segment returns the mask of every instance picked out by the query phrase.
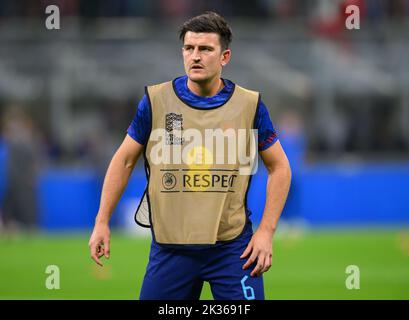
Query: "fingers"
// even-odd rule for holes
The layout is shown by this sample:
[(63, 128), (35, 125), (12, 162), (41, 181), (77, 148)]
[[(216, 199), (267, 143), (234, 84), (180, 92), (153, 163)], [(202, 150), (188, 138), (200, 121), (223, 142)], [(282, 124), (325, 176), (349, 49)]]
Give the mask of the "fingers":
[(265, 256), (264, 255), (260, 255), (257, 259), (257, 263), (255, 267), (250, 274), (251, 276), (255, 277), (260, 275), (262, 270), (263, 270), (264, 266), (264, 260)]
[(267, 258), (267, 265), (268, 267), (266, 271), (268, 271), (272, 265), (272, 254), (271, 252)]
[(102, 258), (100, 257), (104, 256), (104, 248), (101, 246), (99, 246), (97, 252), (97, 253), (98, 258)]
[(89, 241), (90, 254), (92, 259), (100, 266), (104, 266), (100, 260), (101, 256), (105, 256), (108, 260), (110, 256), (110, 236), (109, 227), (104, 225), (95, 225), (93, 232)]
[(270, 254), (271, 255), (266, 255), (264, 259), (264, 264), (263, 269), (262, 269), (260, 274), (261, 274), (269, 270), (272, 264), (272, 255)]
[(260, 255), (257, 259), (257, 264), (255, 268), (252, 271), (250, 275), (253, 276), (259, 276), (265, 272), (269, 270), (272, 264), (272, 254), (268, 254), (266, 255)]
[(250, 242), (243, 253), (240, 257), (240, 259), (245, 258), (252, 250), (252, 241), (250, 241)]
[(250, 242), (243, 253), (240, 257), (241, 258), (247, 257), (251, 252), (250, 256), (242, 268), (246, 269), (255, 263), (256, 264), (254, 268), (249, 275), (254, 276), (258, 276), (267, 271), (268, 271), (272, 264), (272, 243), (270, 238), (265, 236), (265, 234), (256, 232), (253, 236)]
[(104, 241), (104, 250), (105, 258), (109, 259), (110, 253), (110, 242), (109, 238), (106, 238)]
[(253, 250), (253, 251), (250, 257), (243, 266), (242, 268), (245, 269), (247, 269), (256, 259), (258, 255), (258, 252), (257, 252)]
[(102, 267), (103, 265), (99, 259), (101, 256), (100, 254), (101, 250), (100, 245), (91, 244), (90, 247), (91, 253), (91, 257), (98, 265)]
[(107, 238), (100, 242), (101, 243), (96, 243), (92, 241), (90, 241), (89, 245), (90, 249), (91, 257), (96, 263), (102, 267), (103, 265), (100, 259), (103, 255), (104, 256), (108, 259), (109, 258), (110, 250), (110, 243), (109, 238)]
[(255, 276), (259, 276), (265, 272), (269, 270), (272, 264), (272, 254), (268, 254), (260, 253), (253, 252), (253, 253), (247, 261), (243, 266), (243, 269), (246, 269), (257, 260), (257, 263), (253, 270), (251, 271), (250, 275), (254, 277)]

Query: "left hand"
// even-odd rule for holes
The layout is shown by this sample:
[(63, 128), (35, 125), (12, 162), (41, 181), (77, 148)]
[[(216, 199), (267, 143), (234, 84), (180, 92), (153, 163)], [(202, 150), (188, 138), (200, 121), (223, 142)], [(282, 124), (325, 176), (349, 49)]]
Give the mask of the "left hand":
[(243, 266), (243, 269), (247, 269), (257, 258), (257, 264), (250, 274), (252, 276), (258, 276), (267, 271), (271, 267), (272, 263), (272, 233), (262, 230), (257, 230), (252, 237), (247, 247), (243, 253), (240, 257), (241, 259), (247, 257), (251, 252), (251, 255)]

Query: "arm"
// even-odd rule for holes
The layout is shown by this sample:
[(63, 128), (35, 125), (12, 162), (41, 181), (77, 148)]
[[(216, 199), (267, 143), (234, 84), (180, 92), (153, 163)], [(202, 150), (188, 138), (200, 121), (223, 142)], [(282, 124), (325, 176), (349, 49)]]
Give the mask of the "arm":
[(128, 134), (113, 157), (108, 168), (103, 185), (99, 210), (96, 217), (94, 229), (89, 241), (91, 257), (98, 265), (102, 266), (102, 262), (98, 259), (104, 255), (109, 259), (110, 245), (110, 237), (109, 220), (128, 182), (130, 176), (144, 147), (129, 136)]
[(260, 275), (271, 267), (272, 261), (272, 240), (282, 211), (288, 194), (291, 180), (291, 171), (288, 160), (282, 147), (279, 140), (270, 147), (259, 153), (268, 171), (267, 191), (266, 202), (262, 219), (258, 228), (254, 234), (246, 249), (240, 258), (244, 258), (251, 253), (250, 257), (243, 266), (243, 269), (247, 269), (257, 258), (257, 265), (252, 271), (251, 275), (256, 276)]

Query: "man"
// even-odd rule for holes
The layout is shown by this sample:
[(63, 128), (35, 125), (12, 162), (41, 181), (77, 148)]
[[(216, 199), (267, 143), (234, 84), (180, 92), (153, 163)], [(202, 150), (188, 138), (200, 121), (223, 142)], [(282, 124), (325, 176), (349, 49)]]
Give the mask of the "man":
[[(270, 268), (272, 261), (272, 239), (290, 186), (291, 172), (287, 158), (278, 140), (267, 110), (258, 93), (243, 88), (226, 79), (221, 78), (222, 68), (228, 64), (231, 56), (230, 44), (232, 37), (231, 29), (222, 17), (211, 11), (184, 22), (179, 35), (183, 43), (182, 51), (186, 75), (175, 80), (146, 88), (146, 93), (140, 103), (135, 117), (122, 144), (114, 156), (108, 169), (103, 188), (100, 207), (89, 243), (92, 259), (102, 267), (101, 256), (110, 257), (110, 231), (108, 223), (112, 213), (143, 150), (148, 183), (144, 196), (148, 213), (144, 221), (139, 205), (136, 222), (152, 229), (152, 242), (150, 256), (139, 299), (199, 299), (203, 281), (209, 281), (214, 299), (264, 299), (262, 274)], [(253, 129), (258, 129), (259, 153), (268, 171), (267, 198), (263, 217), (254, 235), (246, 202), (247, 192), (251, 176), (242, 169), (250, 163), (246, 157), (250, 152)], [(215, 139), (216, 148), (208, 141)]]

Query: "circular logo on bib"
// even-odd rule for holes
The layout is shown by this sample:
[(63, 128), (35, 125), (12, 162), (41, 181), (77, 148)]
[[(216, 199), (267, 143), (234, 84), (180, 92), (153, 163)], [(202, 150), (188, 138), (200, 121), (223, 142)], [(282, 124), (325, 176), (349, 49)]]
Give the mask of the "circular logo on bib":
[(174, 188), (176, 184), (176, 177), (172, 173), (166, 172), (168, 173), (164, 173), (162, 180), (163, 187), (168, 190), (169, 190)]

